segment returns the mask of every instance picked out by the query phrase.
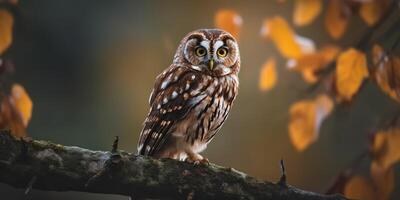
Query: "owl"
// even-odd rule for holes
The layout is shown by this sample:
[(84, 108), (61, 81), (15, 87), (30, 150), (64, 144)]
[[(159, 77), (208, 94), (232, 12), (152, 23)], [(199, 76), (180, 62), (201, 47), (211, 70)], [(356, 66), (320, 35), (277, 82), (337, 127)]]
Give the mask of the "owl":
[(227, 118), (234, 101), (238, 93), (239, 82), (238, 77), (240, 66), (240, 58), (238, 44), (234, 37), (226, 31), (215, 29), (201, 29), (189, 33), (181, 41), (175, 54), (172, 64), (157, 76), (154, 87), (149, 99), (150, 109), (139, 138), (138, 147), (138, 154), (150, 156), (156, 158), (169, 158), (197, 163), (209, 162), (206, 158), (199, 154), (203, 151), (221, 128)]

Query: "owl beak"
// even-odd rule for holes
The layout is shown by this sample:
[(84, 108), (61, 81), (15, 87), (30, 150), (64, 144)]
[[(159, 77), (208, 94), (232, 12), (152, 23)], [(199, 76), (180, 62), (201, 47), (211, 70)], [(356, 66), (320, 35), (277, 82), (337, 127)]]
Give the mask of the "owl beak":
[(209, 69), (212, 71), (214, 68), (214, 60), (212, 57), (209, 62)]

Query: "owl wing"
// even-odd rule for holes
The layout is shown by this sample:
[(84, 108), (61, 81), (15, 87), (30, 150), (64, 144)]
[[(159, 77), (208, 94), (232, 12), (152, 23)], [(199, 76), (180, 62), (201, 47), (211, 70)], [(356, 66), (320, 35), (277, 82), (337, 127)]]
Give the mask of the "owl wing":
[(145, 121), (143, 129), (140, 136), (138, 147), (138, 153), (141, 155), (147, 155), (151, 156), (158, 152), (165, 143), (165, 142), (174, 130), (176, 124), (182, 120), (190, 111), (193, 108), (197, 101), (188, 97), (192, 88), (196, 88), (200, 79), (200, 75), (196, 75), (196, 72), (186, 67), (172, 65), (161, 74), (157, 78), (151, 95), (149, 101), (151, 107), (148, 116)]

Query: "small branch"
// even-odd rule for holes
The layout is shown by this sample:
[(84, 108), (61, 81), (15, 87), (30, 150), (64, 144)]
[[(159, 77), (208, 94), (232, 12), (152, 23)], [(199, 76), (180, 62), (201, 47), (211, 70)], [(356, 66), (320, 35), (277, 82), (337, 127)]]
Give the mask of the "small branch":
[(36, 181), (37, 177), (35, 175), (28, 184), (28, 185), (25, 191), (25, 195), (28, 195), (33, 186), (33, 185)]
[[(289, 185), (285, 187), (269, 182), (260, 181), (234, 169), (221, 167), (213, 164), (193, 166), (189, 163), (168, 159), (157, 160), (152, 158), (134, 155), (122, 151), (115, 153), (89, 150), (78, 147), (64, 146), (44, 141), (33, 140), (26, 144), (27, 151), (22, 149), (20, 140), (15, 139), (9, 132), (0, 132), (0, 182), (19, 188), (24, 188), (28, 187), (27, 192), (31, 188), (43, 190), (62, 191), (76, 191), (96, 193), (115, 194), (130, 196), (136, 199), (147, 198), (172, 199), (263, 199), (310, 200), (344, 200), (345, 198), (339, 195), (324, 195), (301, 190)], [(23, 160), (15, 159), (25, 152), (28, 159)], [(284, 170), (282, 175), (286, 176)]]
[(281, 176), (279, 181), (278, 184), (283, 187), (287, 187), (287, 181), (286, 174), (285, 170), (284, 161), (282, 158), (280, 162), (281, 172)]
[(115, 153), (118, 151), (118, 147), (119, 137), (117, 136), (115, 136), (115, 139), (112, 146), (112, 151), (110, 152)]

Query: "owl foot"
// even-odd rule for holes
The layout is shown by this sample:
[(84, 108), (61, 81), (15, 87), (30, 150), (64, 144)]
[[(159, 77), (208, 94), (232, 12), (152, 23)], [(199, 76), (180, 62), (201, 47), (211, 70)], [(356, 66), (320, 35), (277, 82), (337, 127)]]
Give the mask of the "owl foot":
[(205, 158), (199, 154), (189, 154), (187, 158), (185, 160), (186, 162), (193, 163), (193, 165), (201, 165), (199, 164), (209, 165), (209, 160), (206, 158)]
[(208, 165), (210, 164), (208, 159), (206, 158), (202, 158), (204, 159), (196, 160), (187, 159), (184, 161), (191, 163), (195, 166), (202, 164), (204, 165)]
[(202, 164), (205, 165), (209, 165), (210, 163), (208, 159), (207, 158), (203, 158), (203, 159), (195, 161), (193, 164), (196, 165)]

